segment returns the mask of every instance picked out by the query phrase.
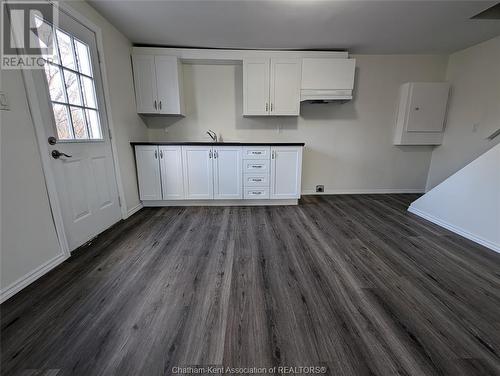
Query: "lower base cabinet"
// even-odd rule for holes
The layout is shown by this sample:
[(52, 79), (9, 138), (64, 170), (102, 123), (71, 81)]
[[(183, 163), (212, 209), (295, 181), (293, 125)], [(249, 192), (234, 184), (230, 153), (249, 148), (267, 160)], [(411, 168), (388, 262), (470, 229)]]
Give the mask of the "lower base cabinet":
[(203, 201), (208, 200), (287, 200), (300, 198), (301, 180), (302, 146), (263, 146), (185, 145), (149, 145), (135, 145), (135, 150), (140, 199), (145, 202), (179, 200)]
[(302, 148), (282, 146), (284, 147), (274, 147), (271, 151), (271, 166), (270, 170), (271, 174), (270, 199), (289, 199), (300, 198), (301, 186)]
[(202, 146), (182, 146), (184, 182), (184, 199), (199, 200), (213, 199), (214, 190), (213, 189), (213, 152), (212, 147)]

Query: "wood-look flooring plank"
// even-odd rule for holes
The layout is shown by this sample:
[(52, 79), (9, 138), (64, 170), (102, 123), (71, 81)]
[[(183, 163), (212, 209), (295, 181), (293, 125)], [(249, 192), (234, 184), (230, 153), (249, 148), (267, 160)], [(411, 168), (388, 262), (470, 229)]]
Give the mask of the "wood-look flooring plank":
[(68, 375), (171, 375), (174, 367), (215, 366), (244, 367), (325, 366), (329, 375), (500, 375), (500, 255), (407, 212), (408, 205), (420, 196), (416, 194), (305, 196), (298, 206), (253, 207), (198, 207), (146, 208), (108, 230), (79, 250), (67, 261), (0, 306), (1, 375), (43, 374)]

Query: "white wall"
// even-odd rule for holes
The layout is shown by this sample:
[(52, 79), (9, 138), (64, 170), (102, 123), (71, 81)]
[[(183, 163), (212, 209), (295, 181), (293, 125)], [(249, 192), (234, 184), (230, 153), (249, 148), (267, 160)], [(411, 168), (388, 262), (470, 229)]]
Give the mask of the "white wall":
[(139, 200), (133, 150), (129, 143), (135, 140), (143, 140), (147, 138), (147, 129), (141, 119), (136, 112), (130, 52), (131, 44), (123, 35), (89, 5), (82, 1), (66, 1), (69, 5), (101, 29), (103, 38), (104, 55), (110, 95), (112, 121), (114, 125), (115, 137), (118, 153), (120, 171), (124, 189), (124, 200), (128, 210), (132, 210), (139, 204)]
[(23, 84), (21, 71), (1, 71), (1, 89), (7, 93), (11, 111), (0, 111), (1, 124), (0, 128), (1, 156), (1, 217), (0, 290), (5, 294), (11, 285), (35, 271), (40, 267), (62, 256), (52, 219), (41, 165), (40, 156), (33, 125), (29, 112), (25, 90)]
[(484, 139), (500, 127), (500, 36), (464, 50), (455, 53), (450, 56), (446, 76), (452, 88), (449, 104), (446, 128), (442, 145), (433, 150), (427, 185), (427, 190), (433, 187), (499, 142), (500, 137), (490, 142)]
[(410, 211), (490, 248), (500, 253), (500, 144), (497, 145), (453, 175), (411, 204)]
[[(3, 297), (23, 285), (23, 281), (30, 281), (33, 276), (52, 267), (63, 259), (57, 239), (49, 205), (34, 128), (28, 107), (21, 71), (1, 71), (1, 90), (7, 93), (12, 111), (1, 111), (1, 244), (0, 257), (1, 261), (0, 288)], [(132, 209), (139, 204), (135, 171), (135, 162), (129, 141), (147, 139), (147, 129), (136, 113), (130, 57), (130, 44), (128, 40), (84, 2), (70, 2), (71, 6), (101, 28), (103, 34), (104, 54), (110, 92), (111, 112), (115, 129), (114, 135), (118, 149), (118, 155), (125, 194), (124, 198), (128, 209)]]
[(345, 104), (302, 104), (300, 117), (242, 118), (242, 65), (184, 65), (184, 85), (187, 114), (186, 118), (152, 118), (147, 121), (150, 127), (149, 139), (153, 141), (168, 140), (206, 140), (205, 131), (210, 128), (221, 134), (225, 140), (258, 141), (302, 141), (307, 144), (304, 153), (302, 190), (306, 193), (313, 192), (316, 184), (324, 184), (326, 192), (345, 192), (424, 191), (432, 151), (431, 147), (400, 147), (392, 145), (399, 86), (406, 81), (425, 81), (444, 80), (447, 56), (373, 55), (354, 56), (357, 60), (355, 99)]

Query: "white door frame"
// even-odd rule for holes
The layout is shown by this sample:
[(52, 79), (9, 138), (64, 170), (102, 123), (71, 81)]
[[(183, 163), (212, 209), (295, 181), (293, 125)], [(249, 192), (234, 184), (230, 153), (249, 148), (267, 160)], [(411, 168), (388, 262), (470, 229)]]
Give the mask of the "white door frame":
[[(42, 119), (42, 113), (40, 104), (36, 94), (35, 84), (33, 70), (23, 69), (22, 73), (25, 85), (26, 93), (40, 154), (44, 176), (48, 194), (49, 202), (54, 220), (55, 228), (61, 250), (67, 259), (70, 255), (70, 251), (64, 225), (62, 214), (62, 210), (56, 187), (54, 174), (51, 167), (50, 152), (48, 147), (46, 131)], [(104, 95), (104, 102), (105, 106), (104, 111), (107, 118), (108, 126), (110, 133), (111, 148), (119, 199), (121, 203), (120, 209), (122, 214), (122, 219), (128, 218), (127, 208), (117, 155), (117, 148), (115, 140), (114, 125), (110, 109), (111, 107), (109, 89), (105, 65), (103, 42), (101, 29), (95, 24), (87, 18), (66, 4), (59, 3), (54, 6), (76, 20), (84, 26), (94, 32), (96, 36), (98, 55), (98, 64), (100, 68)]]

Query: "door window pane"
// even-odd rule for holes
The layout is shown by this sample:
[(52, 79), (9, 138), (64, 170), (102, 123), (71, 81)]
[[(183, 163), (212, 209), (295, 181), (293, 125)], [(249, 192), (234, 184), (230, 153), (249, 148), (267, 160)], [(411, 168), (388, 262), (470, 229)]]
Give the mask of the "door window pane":
[(78, 68), (79, 72), (89, 76), (92, 76), (91, 64), (90, 61), (90, 55), (88, 46), (84, 44), (77, 40), (75, 40), (75, 45), (77, 54), (78, 64)]
[(45, 71), (48, 85), (49, 89), (50, 97), (52, 101), (65, 102), (64, 91), (61, 74), (60, 67), (47, 63), (45, 66)]
[(76, 139), (87, 139), (89, 138), (87, 130), (86, 123), (83, 113), (82, 109), (78, 107), (70, 107), (71, 111), (71, 117), (73, 124), (74, 135)]
[(95, 139), (101, 139), (102, 137), (99, 122), (98, 112), (97, 111), (88, 109), (87, 111), (86, 109), (88, 125), (89, 123), (90, 138)]
[(71, 41), (71, 37), (67, 34), (59, 30), (56, 30), (57, 40), (58, 47), (61, 58), (62, 65), (66, 67), (71, 69), (76, 70), (76, 67), (74, 59), (73, 45)]
[(82, 105), (81, 96), (80, 98), (81, 92), (77, 74), (71, 72), (67, 70), (63, 70), (64, 72), (65, 83), (68, 96), (68, 100), (70, 104)]
[(93, 80), (87, 77), (83, 76), (81, 76), (82, 85), (83, 91), (83, 95), (86, 108), (87, 107), (93, 108), (97, 108), (95, 97), (94, 88), (94, 84)]
[(65, 140), (72, 139), (73, 137), (71, 125), (69, 117), (68, 110), (67, 106), (59, 104), (53, 104), (53, 109), (56, 126), (57, 131), (59, 139)]
[(58, 139), (67, 141), (76, 140), (102, 140), (103, 136), (101, 126), (96, 93), (95, 82), (93, 77), (91, 56), (89, 46), (83, 42), (77, 40), (71, 35), (56, 28), (55, 44), (60, 58), (46, 62), (45, 70), (51, 102), (53, 109)]

